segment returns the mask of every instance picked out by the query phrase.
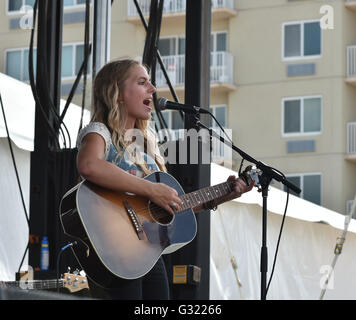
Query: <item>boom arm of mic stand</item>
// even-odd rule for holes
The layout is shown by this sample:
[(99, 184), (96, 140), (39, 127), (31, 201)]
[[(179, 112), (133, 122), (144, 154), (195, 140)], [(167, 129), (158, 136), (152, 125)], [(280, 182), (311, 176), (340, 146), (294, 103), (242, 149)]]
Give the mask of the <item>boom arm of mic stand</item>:
[(203, 128), (208, 130), (211, 136), (215, 137), (238, 153), (239, 153), (242, 158), (250, 162), (255, 164), (258, 169), (259, 169), (266, 175), (270, 178), (280, 182), (290, 189), (294, 191), (295, 193), (300, 194), (302, 190), (289, 181), (282, 175), (260, 161), (255, 159), (225, 139), (220, 135), (215, 132), (214, 130), (207, 127), (198, 120), (196, 123), (198, 127)]

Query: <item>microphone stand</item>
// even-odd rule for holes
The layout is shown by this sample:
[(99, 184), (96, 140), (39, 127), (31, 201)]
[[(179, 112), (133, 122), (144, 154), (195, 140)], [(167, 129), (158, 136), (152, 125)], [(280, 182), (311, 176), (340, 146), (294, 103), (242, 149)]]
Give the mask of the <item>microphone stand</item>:
[(290, 189), (299, 194), (302, 190), (287, 180), (285, 176), (279, 172), (263, 163), (255, 159), (234, 145), (230, 142), (225, 140), (222, 136), (215, 132), (214, 130), (207, 127), (201, 123), (198, 114), (200, 109), (196, 109), (197, 112), (195, 118), (197, 127), (205, 129), (209, 131), (210, 139), (214, 137), (218, 139), (239, 154), (243, 159), (255, 164), (257, 168), (263, 172), (259, 177), (259, 181), (261, 186), (262, 192), (263, 201), (262, 216), (262, 235), (261, 258), (260, 266), (261, 278), (261, 300), (266, 300), (267, 288), (267, 275), (268, 263), (267, 236), (267, 208), (268, 190), (271, 180), (274, 179), (280, 182)]

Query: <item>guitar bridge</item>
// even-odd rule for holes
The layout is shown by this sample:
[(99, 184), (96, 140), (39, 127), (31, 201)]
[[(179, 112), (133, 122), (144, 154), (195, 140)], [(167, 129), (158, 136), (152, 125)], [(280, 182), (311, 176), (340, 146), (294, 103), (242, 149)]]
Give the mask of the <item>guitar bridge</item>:
[(134, 210), (131, 206), (127, 200), (126, 199), (123, 203), (127, 211), (129, 217), (131, 221), (139, 239), (139, 240), (143, 240), (145, 239), (144, 235), (144, 231), (142, 225), (139, 220)]

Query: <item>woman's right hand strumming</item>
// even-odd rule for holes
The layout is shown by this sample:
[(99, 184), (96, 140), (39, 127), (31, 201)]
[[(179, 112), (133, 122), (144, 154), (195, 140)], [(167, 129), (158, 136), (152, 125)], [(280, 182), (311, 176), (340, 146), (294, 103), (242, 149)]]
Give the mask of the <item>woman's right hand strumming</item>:
[(153, 182), (149, 191), (147, 195), (149, 199), (157, 205), (169, 212), (169, 213), (174, 214), (174, 213), (179, 211), (179, 207), (181, 206), (182, 202), (182, 200), (180, 199), (176, 190), (162, 183), (155, 183)]

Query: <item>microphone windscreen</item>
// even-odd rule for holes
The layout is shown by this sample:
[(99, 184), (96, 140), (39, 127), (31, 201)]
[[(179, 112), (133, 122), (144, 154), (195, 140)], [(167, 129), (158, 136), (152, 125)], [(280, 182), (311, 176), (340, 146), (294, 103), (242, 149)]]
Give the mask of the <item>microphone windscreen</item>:
[(160, 110), (164, 110), (166, 108), (166, 104), (168, 100), (165, 98), (162, 97), (158, 99), (157, 102), (157, 108)]

